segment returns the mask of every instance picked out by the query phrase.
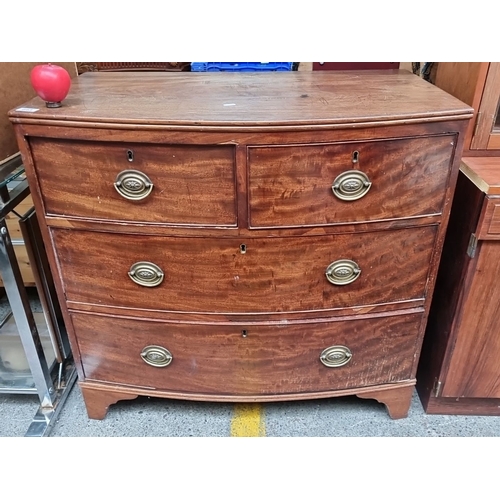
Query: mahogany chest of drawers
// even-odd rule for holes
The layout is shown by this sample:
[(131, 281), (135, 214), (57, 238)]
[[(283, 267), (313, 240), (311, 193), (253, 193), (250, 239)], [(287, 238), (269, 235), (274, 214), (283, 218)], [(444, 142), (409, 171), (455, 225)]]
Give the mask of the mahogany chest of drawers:
[(406, 417), (415, 383), (416, 369), (457, 175), (465, 127), (472, 112), (467, 105), (405, 71), (368, 72), (167, 74), (155, 73), (87, 73), (75, 79), (62, 108), (48, 109), (37, 97), (11, 113), (64, 312), (89, 418), (104, 418), (110, 403), (140, 395), (211, 401), (258, 402), (356, 395), (385, 403), (392, 418)]

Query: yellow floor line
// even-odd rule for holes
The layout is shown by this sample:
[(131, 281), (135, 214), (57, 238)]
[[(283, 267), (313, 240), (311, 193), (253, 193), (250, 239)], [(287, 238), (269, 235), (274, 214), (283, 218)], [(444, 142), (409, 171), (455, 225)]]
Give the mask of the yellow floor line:
[(251, 403), (247, 404), (235, 404), (234, 413), (231, 423), (231, 437), (265, 437), (265, 426), (261, 404)]

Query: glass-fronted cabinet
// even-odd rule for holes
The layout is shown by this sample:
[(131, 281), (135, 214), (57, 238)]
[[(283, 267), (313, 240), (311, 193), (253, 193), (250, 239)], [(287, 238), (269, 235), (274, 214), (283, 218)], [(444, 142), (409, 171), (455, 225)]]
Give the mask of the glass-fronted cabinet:
[(435, 84), (452, 95), (473, 107), (475, 116), (470, 122), (466, 136), (463, 156), (500, 156), (500, 62), (438, 62), (437, 66)]

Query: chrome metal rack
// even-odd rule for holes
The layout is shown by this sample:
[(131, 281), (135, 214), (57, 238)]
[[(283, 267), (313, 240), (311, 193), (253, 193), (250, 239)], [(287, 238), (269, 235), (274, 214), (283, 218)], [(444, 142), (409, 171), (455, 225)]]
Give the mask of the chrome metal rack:
[[(41, 403), (25, 435), (31, 437), (47, 436), (76, 378), (76, 374), (68, 340), (34, 209), (33, 207), (24, 214), (18, 214), (15, 209), (30, 193), (20, 154), (0, 166), (0, 272), (9, 306), (7, 311), (0, 320), (0, 393), (37, 394)], [(5, 217), (11, 212), (19, 217), (19, 224), (36, 285), (36, 295), (42, 312), (35, 312), (23, 280)]]

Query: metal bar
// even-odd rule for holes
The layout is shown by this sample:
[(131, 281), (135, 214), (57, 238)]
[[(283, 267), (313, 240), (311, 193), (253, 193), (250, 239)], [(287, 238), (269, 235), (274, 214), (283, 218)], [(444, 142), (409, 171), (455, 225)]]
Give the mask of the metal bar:
[(16, 153), (16, 154), (8, 158), (4, 161), (0, 163), (0, 179), (5, 179), (13, 171), (17, 168), (22, 165), (22, 158), (20, 153)]
[(51, 375), (42, 346), (27, 294), (23, 283), (21, 274), (4, 218), (0, 218), (0, 272), (20, 337), (28, 362), (42, 407), (53, 407), (55, 390)]
[(43, 311), (53, 349), (58, 363), (62, 364), (64, 360), (61, 350), (58, 332), (56, 332), (57, 325), (54, 320), (53, 311), (50, 307), (47, 292), (46, 283), (41, 272), (42, 266), (36, 243), (32, 238), (31, 224), (34, 218), (36, 221), (36, 215), (32, 207), (19, 222), (25, 245), (29, 261), (32, 265), (32, 271), (39, 298)]
[(16, 388), (8, 387), (6, 388), (0, 387), (0, 394), (37, 394), (37, 390), (35, 387), (31, 388), (25, 387), (27, 388)]
[(10, 195), (8, 189), (6, 185), (2, 185), (4, 186), (0, 186), (0, 199), (1, 201), (4, 205), (9, 202), (10, 198)]
[(40, 407), (34, 417), (24, 437), (48, 437), (65, 402), (77, 378), (76, 370), (73, 363), (66, 362), (62, 371), (63, 375), (61, 379), (61, 384), (56, 391), (53, 400), (53, 405), (49, 408)]
[(30, 194), (29, 188), (28, 184), (27, 179), (23, 179), (13, 190), (9, 192), (10, 200), (6, 201), (0, 205), (0, 218), (4, 218), (9, 213), (22, 201)]
[(34, 208), (25, 214), (19, 222), (33, 270), (36, 268), (36, 275), (40, 277), (41, 281), (40, 286), (37, 285), (41, 301), (46, 299), (46, 303), (58, 341), (63, 360), (72, 355), (68, 336), (60, 304), (58, 300), (54, 280), (50, 268), (37, 217)]

